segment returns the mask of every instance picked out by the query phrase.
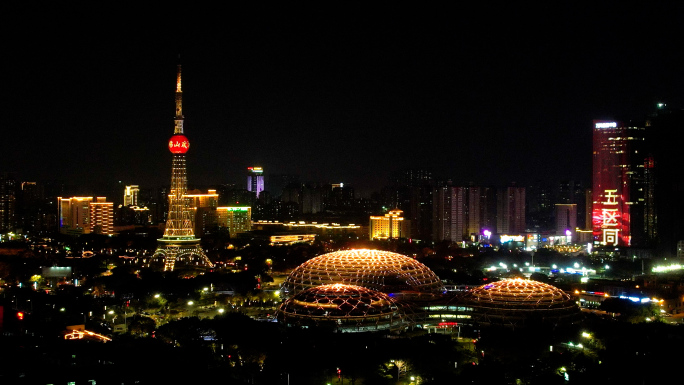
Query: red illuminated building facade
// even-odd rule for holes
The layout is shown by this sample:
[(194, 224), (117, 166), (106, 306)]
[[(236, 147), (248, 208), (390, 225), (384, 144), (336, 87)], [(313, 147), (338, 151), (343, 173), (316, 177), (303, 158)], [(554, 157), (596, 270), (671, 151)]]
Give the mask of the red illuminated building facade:
[(648, 225), (653, 219), (653, 214), (648, 209), (652, 200), (652, 179), (648, 177), (654, 165), (645, 151), (645, 128), (641, 126), (626, 125), (616, 121), (597, 121), (593, 121), (593, 169), (592, 222), (594, 243), (598, 245), (613, 246), (623, 246), (644, 245), (649, 240)]

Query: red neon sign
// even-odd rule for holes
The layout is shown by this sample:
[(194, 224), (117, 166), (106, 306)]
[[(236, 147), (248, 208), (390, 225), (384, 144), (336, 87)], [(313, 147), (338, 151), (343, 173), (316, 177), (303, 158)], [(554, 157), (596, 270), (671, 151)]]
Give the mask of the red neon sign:
[(189, 141), (184, 135), (178, 134), (171, 137), (168, 144), (169, 149), (172, 153), (177, 154), (183, 154), (187, 152), (189, 148)]

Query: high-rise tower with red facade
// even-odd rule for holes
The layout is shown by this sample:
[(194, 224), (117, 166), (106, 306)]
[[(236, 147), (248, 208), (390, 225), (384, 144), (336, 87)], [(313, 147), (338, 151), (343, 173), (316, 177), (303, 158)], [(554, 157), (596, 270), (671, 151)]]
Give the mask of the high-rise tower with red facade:
[(186, 195), (187, 185), (186, 154), (189, 148), (190, 144), (184, 133), (183, 126), (184, 118), (182, 110), (181, 68), (178, 64), (175, 104), (176, 102), (176, 110), (174, 134), (169, 140), (168, 147), (173, 156), (172, 165), (171, 185), (169, 199), (169, 207), (164, 236), (158, 240), (158, 247), (154, 254), (155, 258), (164, 258), (164, 271), (173, 271), (178, 260), (191, 265), (214, 266), (200, 247), (200, 240), (194, 236), (192, 213), (189, 206), (189, 199)]
[(644, 192), (646, 187), (645, 171), (649, 166), (647, 161), (648, 157), (644, 151), (645, 131), (644, 126), (628, 125), (615, 121), (598, 121), (594, 121), (593, 140), (592, 222), (594, 243), (607, 246), (628, 246), (643, 243), (646, 237), (644, 230), (645, 208), (646, 196)]

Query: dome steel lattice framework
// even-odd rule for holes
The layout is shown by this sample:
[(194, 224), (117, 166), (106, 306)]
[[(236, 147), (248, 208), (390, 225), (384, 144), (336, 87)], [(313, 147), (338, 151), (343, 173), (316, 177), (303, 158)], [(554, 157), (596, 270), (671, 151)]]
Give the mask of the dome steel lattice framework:
[(535, 281), (517, 278), (519, 279), (508, 279), (480, 286), (467, 293), (464, 299), (466, 303), (474, 308), (474, 319), (486, 324), (497, 324), (507, 326), (522, 326), (528, 323), (550, 323), (554, 325), (568, 322), (573, 323), (579, 315), (579, 309), (575, 301), (571, 299), (570, 295), (551, 285)]
[(310, 288), (298, 293), (284, 302), (278, 310), (277, 317), (280, 322), (290, 325), (323, 327), (327, 326), (340, 331), (366, 331), (399, 329), (404, 327), (404, 314), (399, 305), (387, 294), (359, 286), (342, 284), (329, 284)]
[(541, 282), (523, 279), (506, 279), (504, 280), (480, 286), (474, 289), (470, 293), (471, 299), (479, 302), (484, 305), (489, 304), (493, 306), (511, 306), (516, 308), (523, 307), (554, 307), (566, 305), (570, 298), (568, 294), (553, 286)]
[(426, 293), (439, 293), (444, 291), (444, 286), (436, 274), (423, 264), (411, 258), (398, 254), (386, 251), (362, 249), (355, 249), (328, 253), (314, 258), (302, 264), (293, 271), (283, 284), (283, 290), (291, 296), (312, 287), (328, 284), (339, 283), (360, 286), (387, 293), (406, 291), (414, 291)]

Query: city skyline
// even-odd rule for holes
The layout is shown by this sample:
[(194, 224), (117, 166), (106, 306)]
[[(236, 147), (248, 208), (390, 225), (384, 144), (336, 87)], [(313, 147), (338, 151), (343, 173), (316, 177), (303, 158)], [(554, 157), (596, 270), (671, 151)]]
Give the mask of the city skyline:
[(362, 193), (379, 190), (392, 173), (411, 167), (430, 169), (439, 180), (451, 179), (455, 184), (504, 185), (514, 181), (522, 185), (540, 181), (578, 180), (590, 185), (592, 120), (644, 119), (660, 101), (682, 109), (684, 82), (676, 21), (679, 7), (668, 4), (644, 9), (554, 9), (554, 18), (505, 17), (505, 10), (450, 22), (424, 20), (376, 22), (324, 20), (292, 25), (282, 21), (243, 22), (229, 25), (224, 32), (203, 40), (193, 33), (167, 37), (144, 35), (136, 42), (105, 36), (96, 47), (85, 37), (73, 39), (68, 47), (56, 46), (65, 35), (58, 31), (29, 48), (18, 42), (9, 43), (11, 75), (6, 84), (11, 100), (6, 104), (8, 131), (1, 150), (2, 171), (15, 173), (22, 180), (57, 180), (83, 185), (137, 184), (144, 188), (167, 185), (170, 173), (164, 137), (169, 131), (173, 114), (170, 85), (179, 52), (184, 69), (185, 109), (193, 148), (187, 153), (191, 187), (229, 183), (244, 184), (244, 169), (257, 163), (271, 175), (298, 174), (302, 181), (344, 182)]

